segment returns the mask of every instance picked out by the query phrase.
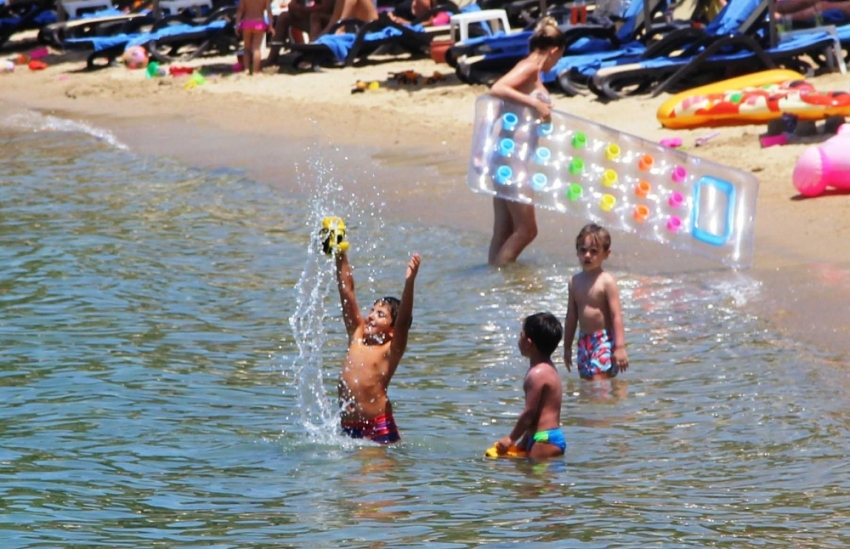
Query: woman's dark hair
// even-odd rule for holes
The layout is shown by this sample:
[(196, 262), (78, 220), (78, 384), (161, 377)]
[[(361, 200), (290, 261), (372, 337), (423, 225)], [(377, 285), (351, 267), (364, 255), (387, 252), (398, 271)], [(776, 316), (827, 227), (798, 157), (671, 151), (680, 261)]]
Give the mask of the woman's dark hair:
[(557, 21), (552, 17), (544, 17), (538, 24), (535, 29), (529, 42), (530, 51), (547, 50), (554, 47), (561, 49), (565, 47), (566, 43), (566, 39), (564, 33), (558, 28)]

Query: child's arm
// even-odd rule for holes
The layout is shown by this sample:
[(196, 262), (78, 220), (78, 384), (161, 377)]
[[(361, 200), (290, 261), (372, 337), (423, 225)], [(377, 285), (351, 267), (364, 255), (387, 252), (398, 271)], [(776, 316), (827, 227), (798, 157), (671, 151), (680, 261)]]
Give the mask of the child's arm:
[(390, 376), (394, 373), (394, 369), (400, 360), (406, 349), (409, 331), (412, 321), (412, 315), (414, 300), (414, 284), (421, 262), (421, 258), (419, 254), (413, 254), (409, 262), (406, 273), (404, 290), (402, 294), (401, 301), (394, 326), (390, 349), (391, 356), (392, 358)]
[(608, 308), (611, 315), (611, 323), (614, 341), (613, 354), (614, 363), (620, 371), (624, 371), (628, 369), (629, 364), (626, 349), (625, 336), (621, 306), (617, 284), (614, 278), (611, 275), (606, 281), (606, 286), (605, 291), (608, 303)]
[(241, 35), (241, 23), (244, 17), (247, 2), (241, 1), (238, 5), (235, 20), (235, 30), (237, 35)]
[(355, 294), (354, 280), (350, 265), (346, 253), (341, 252), (336, 255), (336, 272), (344, 323), (350, 340), (357, 328), (364, 323), (358, 307)]
[(502, 451), (506, 451), (511, 446), (515, 446), (518, 440), (526, 436), (530, 427), (532, 426), (539, 415), (539, 409), (542, 401), (545, 384), (542, 379), (538, 380), (533, 370), (525, 381), (525, 406), (518, 418), (515, 426), (509, 435), (505, 436), (496, 443), (497, 448)]
[(564, 325), (564, 360), (567, 371), (571, 371), (572, 359), (572, 346), (577, 328), (578, 320), (578, 308), (572, 288), (572, 283), (569, 287), (568, 307)]

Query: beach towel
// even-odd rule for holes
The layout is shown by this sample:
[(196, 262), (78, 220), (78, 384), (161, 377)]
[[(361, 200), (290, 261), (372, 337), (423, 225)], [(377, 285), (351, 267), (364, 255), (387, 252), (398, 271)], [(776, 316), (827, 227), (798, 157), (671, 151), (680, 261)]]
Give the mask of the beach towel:
[(168, 26), (151, 33), (146, 33), (133, 39), (128, 42), (127, 47), (138, 46), (143, 46), (152, 41), (170, 37), (178, 37), (181, 35), (188, 35), (215, 30), (220, 30), (225, 28), (227, 21), (223, 20), (218, 20), (205, 25), (201, 25), (181, 24)]
[[(339, 35), (335, 34), (331, 35), (323, 35), (316, 39), (315, 44), (320, 44), (328, 47), (339, 62), (345, 62), (348, 55), (355, 42), (357, 35), (353, 33), (348, 33)], [(365, 33), (363, 41), (367, 43), (370, 42), (381, 41), (400, 36), (402, 35), (402, 31), (397, 28), (391, 27), (386, 27), (377, 31)], [(405, 26), (414, 32), (423, 32), (423, 27), (421, 24)]]

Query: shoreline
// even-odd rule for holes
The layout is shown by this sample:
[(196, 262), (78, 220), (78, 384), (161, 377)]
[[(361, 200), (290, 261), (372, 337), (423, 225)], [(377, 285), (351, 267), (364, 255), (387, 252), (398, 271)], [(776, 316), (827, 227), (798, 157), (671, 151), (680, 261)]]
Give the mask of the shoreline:
[[(487, 88), (460, 84), (446, 65), (435, 65), (430, 59), (392, 62), (308, 74), (210, 77), (205, 85), (186, 90), (178, 78), (145, 79), (143, 73), (119, 68), (80, 73), (83, 61), (56, 62), (42, 72), (17, 71), (0, 77), (0, 102), (65, 118), (82, 118), (112, 131), (118, 140), (144, 155), (169, 156), (202, 168), (241, 168), (254, 180), (299, 192), (297, 174), (307, 157), (291, 159), (275, 155), (276, 143), (295, 142), (307, 149), (338, 146), (358, 157), (369, 173), (353, 182), (356, 192), (378, 192), (386, 203), (385, 211), (394, 218), (490, 234), (492, 219), (490, 200), (467, 189), (465, 181), (471, 136), (474, 101)], [(756, 220), (755, 260), (752, 268), (743, 272), (761, 285), (760, 299), (744, 307), (787, 336), (835, 352), (837, 360), (846, 362), (850, 352), (850, 238), (850, 193), (836, 193), (812, 199), (798, 199), (789, 175), (804, 145), (760, 149), (757, 136), (765, 130), (761, 125), (719, 128), (720, 135), (701, 148), (688, 147), (687, 152), (755, 173), (760, 181)], [(677, 136), (687, 144), (712, 130), (677, 131), (661, 129), (654, 111), (666, 98), (633, 98), (605, 105), (585, 97), (568, 98), (555, 95), (554, 107), (651, 140)], [(676, 272), (719, 267), (679, 254), (671, 254), (634, 236), (617, 234), (623, 251), (640, 245), (641, 250), (612, 257), (612, 268), (646, 272)], [(571, 271), (573, 255), (564, 251), (563, 242), (571, 242), (582, 220), (543, 210), (539, 215), (540, 235), (526, 253), (547, 253)], [(387, 74), (412, 69), (428, 77), (437, 69), (447, 78), (433, 85), (394, 86)], [(847, 89), (847, 77), (828, 75), (813, 80), (819, 89)], [(356, 95), (350, 92), (357, 80), (380, 80), (382, 87)], [(191, 65), (222, 64), (229, 60), (201, 59)], [(481, 250), (482, 264), (487, 250)]]

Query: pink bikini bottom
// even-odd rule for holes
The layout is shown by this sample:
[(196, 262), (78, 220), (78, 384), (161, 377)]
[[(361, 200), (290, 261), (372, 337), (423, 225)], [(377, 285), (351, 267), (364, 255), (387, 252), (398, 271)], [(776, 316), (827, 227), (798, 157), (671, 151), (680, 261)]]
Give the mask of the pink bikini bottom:
[(240, 29), (261, 32), (267, 31), (268, 27), (264, 20), (243, 20), (240, 24)]

